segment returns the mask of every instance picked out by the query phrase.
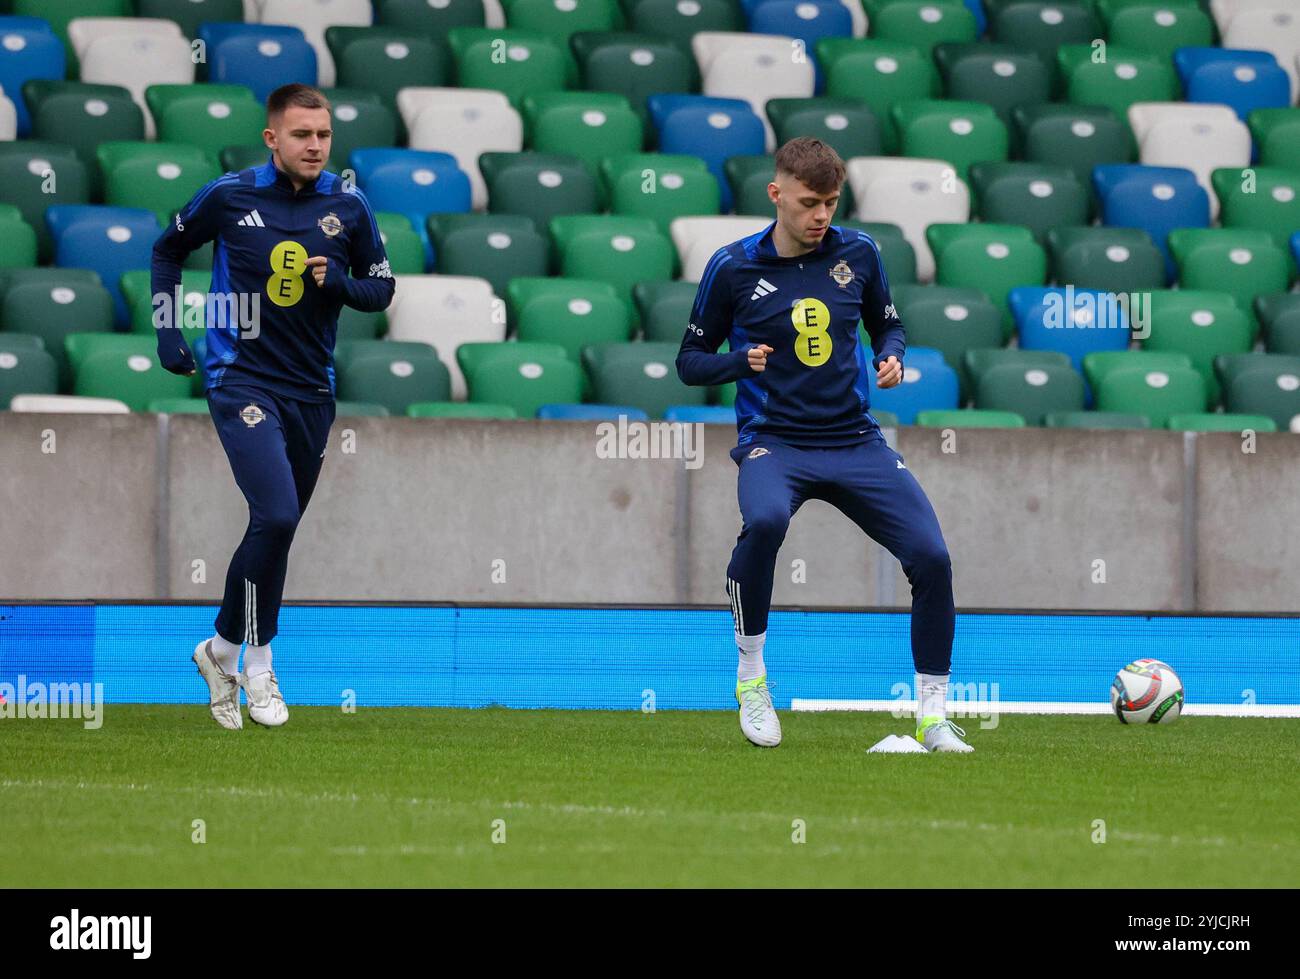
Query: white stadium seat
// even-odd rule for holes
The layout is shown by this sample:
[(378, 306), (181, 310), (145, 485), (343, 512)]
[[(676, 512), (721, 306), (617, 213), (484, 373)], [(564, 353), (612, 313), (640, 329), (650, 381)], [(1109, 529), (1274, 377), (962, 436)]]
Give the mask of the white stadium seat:
[(454, 154), (460, 168), (469, 176), (472, 193), (472, 208), (482, 211), (487, 205), (487, 187), (478, 166), (479, 155), (488, 151), (519, 152), (523, 147), (523, 121), (503, 93), (493, 90), (477, 89), (415, 87), (400, 90), (396, 101), (410, 137), (409, 144), (412, 149), (440, 151)]
[(1221, 167), (1245, 167), (1251, 163), (1252, 140), (1249, 130), (1233, 109), (1225, 105), (1172, 102), (1133, 103), (1128, 110), (1129, 123), (1138, 144), (1141, 163), (1152, 166), (1181, 167), (1192, 170), (1209, 195), (1212, 220), (1218, 216), (1219, 203), (1211, 184), (1212, 171)]
[(1233, 16), (1223, 37), (1224, 48), (1264, 51), (1273, 54), (1279, 64), (1288, 74), (1291, 84), (1291, 102), (1295, 104), (1300, 86), (1296, 64), (1297, 55), (1300, 51), (1300, 5), (1294, 2), (1284, 3), (1280, 0), (1274, 0), (1272, 5), (1238, 10)]
[(85, 17), (72, 19), (68, 25), (69, 39), (79, 60), (83, 59), (92, 42), (100, 38), (112, 36), (142, 36), (146, 35), (164, 38), (184, 37), (177, 23), (169, 19), (122, 17)]
[(17, 138), (17, 120), (16, 107), (11, 99), (3, 91), (0, 86), (0, 141), (11, 141)]
[(453, 400), (465, 400), (467, 393), (466, 383), (455, 358), (456, 349), (465, 342), (496, 342), (505, 340), (506, 324), (504, 303), (494, 295), (488, 281), (475, 277), (428, 274), (397, 276), (394, 300), (388, 311), (389, 340), (423, 342), (432, 345), (450, 372)]
[(774, 98), (805, 98), (814, 95), (815, 78), (812, 63), (807, 60), (796, 62), (793, 56), (795, 38), (779, 35), (759, 35), (742, 32), (719, 32), (701, 31), (692, 36), (692, 51), (699, 67), (702, 83), (702, 93), (709, 96), (747, 100), (764, 124), (768, 152), (775, 150), (775, 135), (765, 111), (767, 101)]
[(699, 281), (709, 260), (716, 251), (725, 245), (763, 230), (771, 223), (770, 219), (748, 216), (699, 216), (675, 218), (670, 225), (670, 234), (680, 260), (683, 281)]
[(324, 37), (325, 28), (329, 26), (371, 26), (372, 12), (370, 0), (312, 0), (306, 3), (301, 0), (262, 0), (259, 22), (263, 23), (298, 27), (316, 52), (318, 66), (318, 84), (322, 87), (334, 86), (336, 79), (336, 69)]
[(1229, 25), (1236, 14), (1242, 11), (1257, 9), (1285, 9), (1293, 4), (1293, 0), (1211, 0), (1210, 11), (1217, 25), (1220, 35), (1226, 35)]
[(63, 395), (29, 395), (16, 395), (11, 401), (10, 410), (16, 413), (82, 413), (105, 414), (130, 414), (130, 408), (124, 403), (116, 399)]
[(174, 35), (148, 33), (113, 33), (101, 35), (91, 40), (81, 58), (80, 81), (116, 85), (127, 88), (144, 114), (146, 139), (156, 139), (156, 126), (144, 98), (144, 90), (152, 84), (191, 84), (194, 80), (195, 67), (192, 57), (190, 42), (182, 36), (177, 28)]
[(951, 164), (942, 160), (884, 157), (856, 157), (847, 161), (848, 178), (857, 206), (855, 218), (861, 221), (892, 223), (898, 225), (916, 253), (918, 279), (924, 283), (932, 281), (935, 273), (935, 261), (925, 236), (925, 229), (932, 223), (964, 223), (970, 220), (970, 189), (955, 173)]

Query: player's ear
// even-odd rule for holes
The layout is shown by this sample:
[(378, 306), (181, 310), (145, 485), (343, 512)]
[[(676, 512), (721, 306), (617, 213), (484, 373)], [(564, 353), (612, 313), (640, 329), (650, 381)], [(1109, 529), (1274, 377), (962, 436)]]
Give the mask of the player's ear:
[(778, 203), (780, 194), (780, 189), (778, 184), (774, 181), (767, 184), (767, 190), (770, 201), (774, 204)]

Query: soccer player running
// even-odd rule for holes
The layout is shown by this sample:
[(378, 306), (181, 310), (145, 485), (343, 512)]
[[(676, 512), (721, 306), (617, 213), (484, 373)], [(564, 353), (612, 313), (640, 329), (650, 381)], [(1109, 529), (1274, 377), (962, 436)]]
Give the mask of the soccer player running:
[[(743, 526), (726, 572), (739, 656), (736, 692), (741, 730), (755, 746), (776, 747), (782, 733), (767, 684), (763, 653), (777, 555), (792, 517), (807, 498), (831, 503), (899, 559), (912, 588), (911, 642), (918, 695), (916, 739), (930, 751), (971, 752), (960, 729), (946, 719), (945, 706), (955, 620), (950, 559), (933, 507), (900, 456), (888, 446), (869, 409), (870, 380), (857, 326), (861, 318), (870, 334), (877, 385), (886, 389), (901, 382), (905, 340), (877, 245), (866, 233), (830, 224), (847, 170), (836, 152), (820, 140), (802, 136), (783, 145), (775, 156), (775, 180), (767, 186), (778, 216), (764, 231), (719, 248), (705, 268), (676, 364), (682, 381), (695, 386), (736, 382), (738, 494)], [(730, 353), (716, 353), (723, 340), (730, 340)]]
[[(331, 150), (331, 108), (323, 93), (307, 85), (291, 84), (276, 89), (268, 98), (264, 141), (271, 154), (266, 164), (222, 176), (200, 189), (153, 246), (151, 284), (160, 364), (173, 374), (192, 375), (197, 367), (179, 329), (175, 298), (184, 258), (204, 243), (215, 240), (211, 287), (206, 306), (206, 388), (210, 414), (250, 513), (246, 532), (230, 563), (214, 636), (199, 643), (192, 657), (209, 690), (211, 715), (224, 729), (241, 729), (239, 689), (245, 690), (251, 720), (267, 727), (283, 725), (289, 716), (272, 664), (271, 642), (275, 638), (291, 542), (320, 473), (335, 408), (333, 353), (341, 305), (364, 311), (383, 311), (393, 299), (394, 283), (374, 215), (363, 193), (325, 168)], [(248, 307), (255, 312), (247, 321), (237, 312)], [(239, 655), (245, 642), (244, 669), (238, 672)], [(174, 315), (158, 316), (165, 305)]]

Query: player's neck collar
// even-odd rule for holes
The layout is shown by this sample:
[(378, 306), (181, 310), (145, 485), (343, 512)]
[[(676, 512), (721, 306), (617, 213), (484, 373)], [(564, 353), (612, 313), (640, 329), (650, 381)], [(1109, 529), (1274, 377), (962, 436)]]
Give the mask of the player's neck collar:
[[(273, 153), (262, 167), (257, 168), (259, 178), (256, 183), (260, 186), (264, 186), (273, 184), (281, 187), (291, 194), (299, 193), (288, 174), (278, 168), (274, 162)], [(323, 170), (312, 184), (305, 185), (301, 190), (315, 192), (319, 190), (326, 171)]]
[(817, 255), (830, 247), (829, 242), (833, 230), (828, 228), (818, 245), (809, 251), (790, 256), (783, 256), (777, 252), (774, 239), (777, 222), (773, 221), (758, 239), (755, 253), (758, 258), (781, 261), (795, 261)]

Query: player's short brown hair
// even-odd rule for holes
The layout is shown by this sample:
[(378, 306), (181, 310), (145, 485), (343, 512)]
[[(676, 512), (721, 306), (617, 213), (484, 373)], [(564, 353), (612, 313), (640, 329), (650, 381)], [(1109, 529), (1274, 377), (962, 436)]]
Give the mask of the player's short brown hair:
[(329, 101), (318, 88), (299, 83), (291, 83), (275, 89), (268, 97), (266, 106), (268, 122), (282, 114), (290, 106), (309, 108), (321, 108), (332, 111)]
[(836, 151), (820, 139), (805, 136), (791, 139), (779, 148), (775, 157), (775, 168), (778, 175), (783, 173), (792, 175), (818, 194), (829, 194), (839, 189), (846, 177), (846, 166)]

